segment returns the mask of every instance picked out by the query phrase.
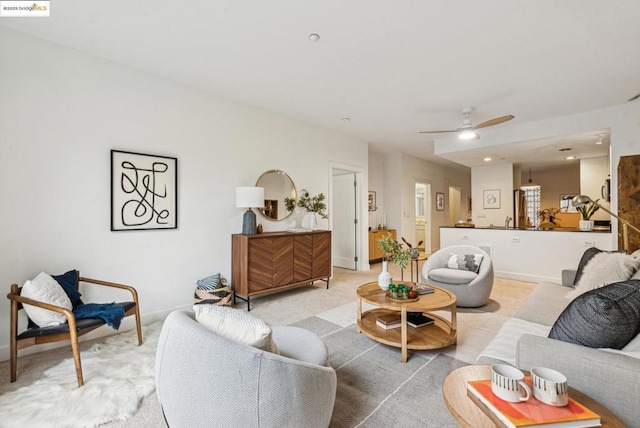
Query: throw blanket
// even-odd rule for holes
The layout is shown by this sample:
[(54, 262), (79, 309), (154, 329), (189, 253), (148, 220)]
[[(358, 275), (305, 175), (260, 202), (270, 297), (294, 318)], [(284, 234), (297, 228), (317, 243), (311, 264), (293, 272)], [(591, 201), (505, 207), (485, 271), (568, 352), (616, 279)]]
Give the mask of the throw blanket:
[(125, 314), (125, 311), (123, 307), (115, 303), (105, 304), (95, 304), (79, 304), (73, 311), (76, 319), (97, 318), (103, 319), (108, 325), (117, 330)]

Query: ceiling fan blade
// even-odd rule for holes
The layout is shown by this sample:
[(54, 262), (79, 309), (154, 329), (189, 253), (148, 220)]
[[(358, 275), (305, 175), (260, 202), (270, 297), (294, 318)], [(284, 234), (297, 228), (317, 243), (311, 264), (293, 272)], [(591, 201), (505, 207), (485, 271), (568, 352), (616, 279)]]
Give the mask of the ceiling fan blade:
[(418, 133), (423, 134), (440, 133), (445, 133), (456, 132), (459, 130), (442, 130), (438, 131), (421, 131)]
[(478, 129), (492, 126), (500, 124), (508, 121), (514, 119), (514, 115), (508, 115), (496, 118), (483, 122), (478, 125), (474, 127), (474, 129)]

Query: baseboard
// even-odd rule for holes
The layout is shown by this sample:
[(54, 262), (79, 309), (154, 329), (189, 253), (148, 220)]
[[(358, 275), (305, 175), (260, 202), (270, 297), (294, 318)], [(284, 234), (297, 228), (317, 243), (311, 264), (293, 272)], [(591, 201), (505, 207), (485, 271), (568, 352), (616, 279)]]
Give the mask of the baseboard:
[(535, 275), (512, 272), (495, 270), (494, 273), (495, 277), (500, 278), (520, 281), (534, 283), (539, 283), (543, 281), (553, 282), (558, 284), (562, 283), (561, 278), (550, 277)]
[[(81, 343), (85, 341), (107, 336), (135, 329), (135, 318), (130, 316), (123, 319), (118, 331), (106, 326), (101, 327), (79, 338)], [(144, 326), (155, 322), (164, 320), (170, 313), (176, 310), (190, 310), (193, 305), (189, 304), (168, 309), (145, 314), (141, 314), (141, 322), (144, 336)], [(19, 357), (62, 347), (70, 345), (67, 340), (58, 342), (33, 346), (19, 351), (18, 353)], [(10, 346), (7, 344), (0, 348), (0, 361), (7, 361), (10, 357)]]

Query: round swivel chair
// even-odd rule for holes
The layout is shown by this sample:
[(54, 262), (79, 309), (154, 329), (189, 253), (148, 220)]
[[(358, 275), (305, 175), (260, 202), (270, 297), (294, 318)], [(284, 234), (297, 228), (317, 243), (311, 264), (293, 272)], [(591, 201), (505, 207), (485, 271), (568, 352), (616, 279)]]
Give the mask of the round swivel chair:
[[(456, 245), (443, 248), (433, 253), (424, 263), (421, 274), (423, 283), (430, 284), (446, 289), (454, 293), (457, 298), (457, 307), (479, 307), (487, 303), (493, 286), (494, 272), (490, 256), (478, 247), (467, 245)], [(477, 272), (447, 267), (451, 255), (460, 256), (478, 254), (483, 256)]]

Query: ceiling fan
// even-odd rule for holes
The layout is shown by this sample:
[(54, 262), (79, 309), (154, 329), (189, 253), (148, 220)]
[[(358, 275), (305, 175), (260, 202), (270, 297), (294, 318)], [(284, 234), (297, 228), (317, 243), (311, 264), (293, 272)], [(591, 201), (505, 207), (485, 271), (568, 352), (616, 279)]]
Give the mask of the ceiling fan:
[(458, 132), (460, 139), (467, 140), (479, 139), (479, 135), (474, 131), (478, 129), (497, 125), (508, 121), (514, 119), (514, 115), (506, 115), (483, 122), (478, 125), (474, 126), (469, 115), (473, 112), (473, 107), (464, 107), (461, 112), (463, 116), (462, 126), (456, 129), (452, 130), (428, 131), (421, 131), (420, 134), (440, 133)]

